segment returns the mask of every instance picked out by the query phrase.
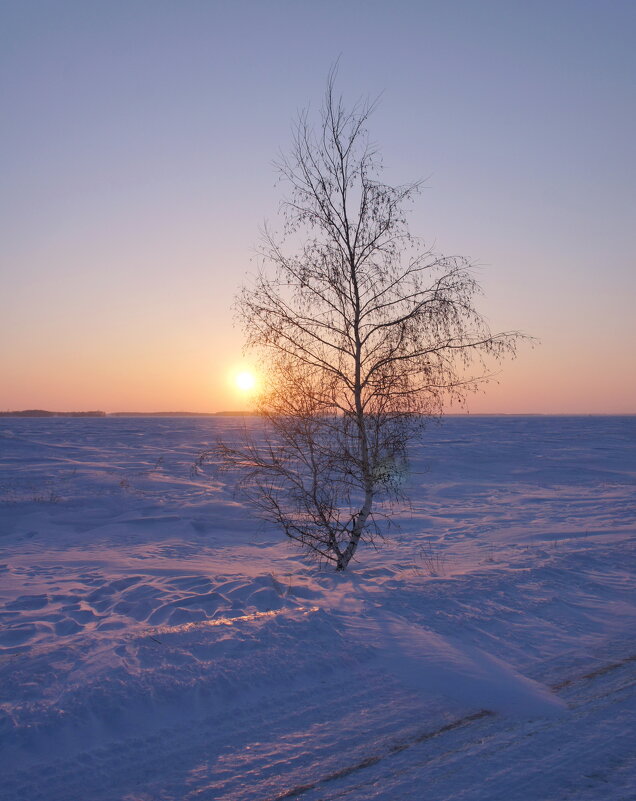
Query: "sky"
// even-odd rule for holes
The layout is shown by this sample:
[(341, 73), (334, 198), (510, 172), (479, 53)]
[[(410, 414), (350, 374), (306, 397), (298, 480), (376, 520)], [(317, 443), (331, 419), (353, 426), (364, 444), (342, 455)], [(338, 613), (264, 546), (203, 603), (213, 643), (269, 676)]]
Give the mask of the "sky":
[(272, 162), (290, 146), (292, 122), (300, 109), (319, 107), (330, 66), (339, 58), (338, 86), (347, 102), (382, 95), (369, 127), (385, 161), (384, 181), (395, 184), (424, 179), (424, 188), (409, 217), (410, 230), (441, 253), (465, 256), (473, 263), (484, 293), (479, 305), (494, 330), (520, 330), (536, 338), (466, 407), (473, 413), (636, 413), (636, 47), (636, 4), (631, 0), (393, 0), (232, 0), (91, 0), (0, 0), (0, 99), (4, 112), (0, 135), (0, 410), (23, 409), (134, 411), (180, 410), (205, 411), (246, 408), (232, 377), (251, 362), (242, 352), (242, 331), (233, 322), (233, 298), (255, 269), (254, 254), (264, 220), (275, 224), (282, 191)]

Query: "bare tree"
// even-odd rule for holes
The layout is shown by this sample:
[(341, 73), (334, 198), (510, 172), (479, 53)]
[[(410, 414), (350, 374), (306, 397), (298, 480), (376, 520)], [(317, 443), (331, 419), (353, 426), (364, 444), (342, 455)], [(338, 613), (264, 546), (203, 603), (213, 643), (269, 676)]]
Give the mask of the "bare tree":
[[(384, 506), (400, 493), (400, 476), (406, 464), (408, 443), (417, 437), (426, 421), (442, 414), (445, 400), (460, 400), (487, 377), (485, 358), (513, 354), (518, 336), (515, 332), (493, 334), (473, 303), (479, 290), (466, 259), (435, 255), (408, 233), (404, 209), (419, 190), (419, 183), (393, 187), (379, 181), (381, 167), (376, 149), (370, 144), (366, 128), (372, 105), (360, 102), (349, 111), (335, 92), (332, 70), (316, 129), (305, 111), (296, 124), (291, 153), (277, 165), (289, 192), (281, 204), (285, 226), (282, 240), (265, 229), (259, 271), (252, 285), (244, 288), (236, 304), (249, 348), (256, 351), (265, 371), (265, 387), (258, 403), (261, 423), (239, 443), (220, 443), (218, 453), (225, 468), (239, 471), (241, 490), (264, 518), (280, 526), (291, 539), (344, 571), (361, 541), (373, 540)], [(296, 243), (292, 256), (283, 246)]]

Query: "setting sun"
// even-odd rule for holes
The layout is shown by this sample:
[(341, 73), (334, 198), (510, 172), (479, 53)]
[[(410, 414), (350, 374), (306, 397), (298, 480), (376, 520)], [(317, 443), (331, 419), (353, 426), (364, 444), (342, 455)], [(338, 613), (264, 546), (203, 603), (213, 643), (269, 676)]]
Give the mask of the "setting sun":
[(242, 371), (236, 375), (235, 379), (235, 383), (238, 389), (242, 391), (247, 392), (253, 390), (255, 386), (256, 382), (255, 376), (250, 372), (246, 371)]

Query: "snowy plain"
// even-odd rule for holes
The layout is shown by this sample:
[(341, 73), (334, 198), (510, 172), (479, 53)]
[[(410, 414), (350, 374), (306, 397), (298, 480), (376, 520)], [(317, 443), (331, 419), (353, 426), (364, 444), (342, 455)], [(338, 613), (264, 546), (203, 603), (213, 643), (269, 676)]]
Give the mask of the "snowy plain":
[(309, 562), (275, 531), (262, 526), (215, 472), (194, 475), (191, 466), (202, 449), (251, 421), (238, 418), (0, 419), (0, 797), (9, 801), (161, 801), (388, 800), (467, 801), (626, 801), (636, 799), (636, 417), (459, 417), (430, 427), (414, 450), (407, 484), (411, 502), (395, 512), (395, 526), (378, 550), (363, 546), (345, 576)]

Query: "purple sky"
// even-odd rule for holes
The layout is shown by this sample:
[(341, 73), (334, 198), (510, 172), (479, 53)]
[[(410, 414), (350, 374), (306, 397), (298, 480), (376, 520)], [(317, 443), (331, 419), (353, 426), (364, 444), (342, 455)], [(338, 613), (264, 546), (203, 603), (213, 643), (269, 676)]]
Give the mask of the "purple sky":
[(2, 208), (0, 218), (0, 410), (22, 408), (137, 410), (173, 409), (216, 410), (241, 406), (229, 377), (241, 364), (241, 331), (232, 328), (231, 300), (248, 271), (262, 221), (275, 219), (280, 193), (271, 161), (289, 145), (291, 122), (299, 108), (319, 105), (329, 67), (340, 56), (339, 86), (347, 99), (384, 94), (369, 127), (384, 156), (386, 180), (394, 184), (426, 177), (426, 186), (411, 216), (411, 230), (443, 252), (463, 255), (476, 263), (485, 294), (482, 306), (495, 329), (518, 328), (542, 340), (536, 349), (522, 348), (517, 362), (505, 366), (499, 383), (469, 403), (474, 412), (636, 412), (635, 324), (636, 270), (636, 4), (632, 1), (375, 2), (357, 1), (286, 2), (118, 0), (108, 2), (8, 0), (0, 5), (0, 53)]

